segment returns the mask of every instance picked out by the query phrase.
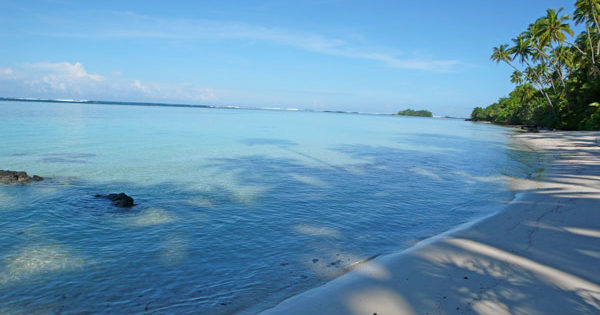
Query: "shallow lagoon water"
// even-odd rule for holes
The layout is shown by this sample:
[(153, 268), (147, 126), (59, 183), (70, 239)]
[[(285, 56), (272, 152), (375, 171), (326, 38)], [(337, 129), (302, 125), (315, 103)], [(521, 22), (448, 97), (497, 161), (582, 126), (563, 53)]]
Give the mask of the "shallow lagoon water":
[[(511, 141), (509, 129), (457, 120), (306, 112), (43, 103), (0, 102), (0, 169), (23, 170), (49, 179), (29, 186), (0, 186), (0, 313), (26, 313), (127, 312), (219, 314), (237, 312), (251, 313), (276, 305), (280, 300), (321, 284), (342, 273), (344, 268), (363, 259), (407, 248), (417, 240), (438, 234), (458, 225), (501, 209), (513, 196), (507, 178), (531, 175), (538, 157), (520, 149)], [(124, 191), (134, 197), (137, 204), (131, 211), (118, 210), (93, 194)]]

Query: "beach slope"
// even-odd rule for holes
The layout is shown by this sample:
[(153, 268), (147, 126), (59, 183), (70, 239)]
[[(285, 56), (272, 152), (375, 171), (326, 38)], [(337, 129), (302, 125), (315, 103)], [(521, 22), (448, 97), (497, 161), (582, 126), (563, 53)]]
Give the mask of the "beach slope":
[(322, 286), (286, 300), (262, 314), (457, 314), (464, 313), (487, 314), (600, 314), (600, 133), (574, 132), (547, 132), (536, 134), (518, 134), (514, 138), (552, 157), (552, 167), (543, 171), (543, 177), (526, 181), (521, 194), (501, 212), (462, 229), (427, 240), (408, 250), (395, 254), (383, 256), (363, 264), (344, 275)]

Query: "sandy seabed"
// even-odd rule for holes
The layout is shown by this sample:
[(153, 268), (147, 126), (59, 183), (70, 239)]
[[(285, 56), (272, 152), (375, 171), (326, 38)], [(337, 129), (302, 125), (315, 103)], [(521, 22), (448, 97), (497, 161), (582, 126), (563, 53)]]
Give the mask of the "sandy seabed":
[(284, 301), (274, 308), (264, 311), (263, 314), (457, 314), (600, 314), (600, 132), (544, 132), (516, 134), (515, 139), (553, 159), (550, 166), (539, 178), (524, 180), (515, 183), (520, 193), (503, 211), (467, 226), (422, 242), (405, 251), (380, 257), (365, 263), (337, 279)]

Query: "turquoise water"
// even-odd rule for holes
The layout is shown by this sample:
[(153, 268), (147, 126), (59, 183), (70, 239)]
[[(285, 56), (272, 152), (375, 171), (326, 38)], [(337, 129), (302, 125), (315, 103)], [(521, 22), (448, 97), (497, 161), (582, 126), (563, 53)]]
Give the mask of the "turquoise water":
[[(345, 114), (231, 109), (210, 109), (46, 103), (0, 102), (0, 169), (23, 170), (49, 179), (27, 186), (0, 186), (0, 313), (125, 313), (154, 312), (219, 314), (237, 312), (254, 312), (274, 305), (285, 298), (321, 284), (341, 273), (345, 267), (368, 257), (404, 249), (419, 240), (500, 209), (512, 196), (506, 177), (530, 175), (534, 158), (511, 143), (508, 129), (456, 120)], [(117, 210), (93, 194), (126, 191), (138, 204), (130, 211)]]

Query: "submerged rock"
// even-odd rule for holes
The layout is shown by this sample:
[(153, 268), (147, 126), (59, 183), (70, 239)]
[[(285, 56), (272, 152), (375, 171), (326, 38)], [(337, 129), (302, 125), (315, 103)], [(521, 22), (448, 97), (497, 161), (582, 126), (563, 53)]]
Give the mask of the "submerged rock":
[(44, 179), (40, 176), (34, 175), (33, 177), (29, 176), (26, 172), (5, 170), (0, 170), (0, 183), (7, 184), (27, 184), (36, 181), (40, 181)]
[(114, 194), (102, 195), (98, 194), (94, 197), (100, 198), (104, 198), (110, 200), (113, 204), (113, 205), (117, 207), (126, 208), (134, 206), (134, 199), (124, 193), (120, 193), (118, 194)]

